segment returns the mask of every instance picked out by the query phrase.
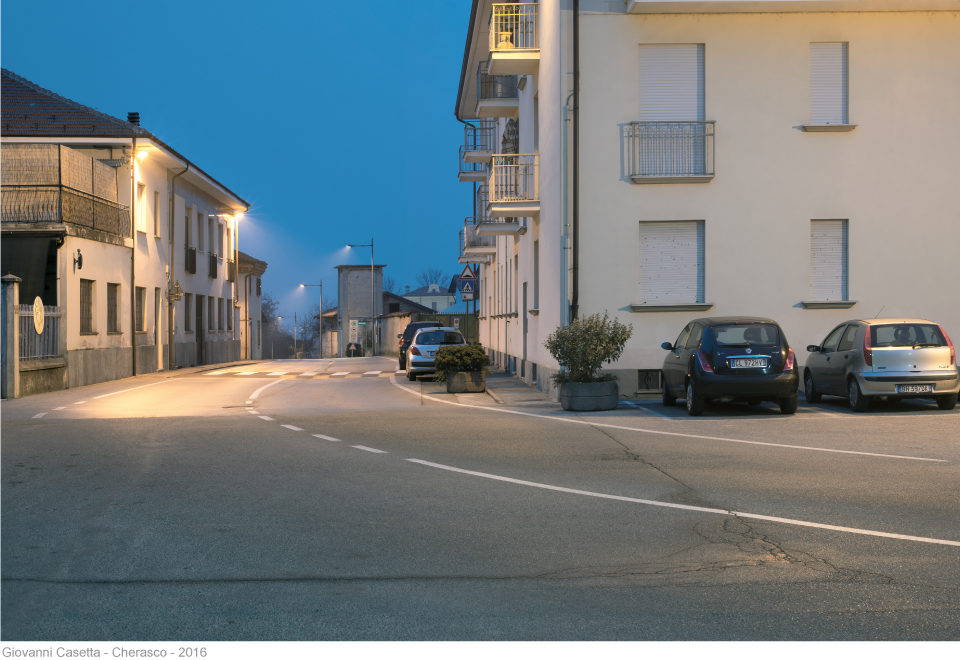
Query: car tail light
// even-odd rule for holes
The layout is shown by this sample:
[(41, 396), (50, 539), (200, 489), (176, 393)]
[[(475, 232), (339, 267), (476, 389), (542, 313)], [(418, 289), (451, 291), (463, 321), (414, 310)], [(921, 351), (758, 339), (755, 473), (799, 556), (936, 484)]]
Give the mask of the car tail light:
[(956, 361), (956, 357), (955, 348), (952, 342), (942, 325), (938, 325), (939, 328), (950, 349), (950, 364), (954, 365)]
[(701, 369), (706, 373), (714, 373), (712, 366), (710, 364), (706, 355), (702, 350), (697, 350), (697, 358), (700, 364)]
[(418, 349), (418, 348), (414, 346), (410, 350), (411, 355), (420, 356), (421, 356), (421, 354)]
[(863, 344), (863, 352), (864, 360), (866, 365), (872, 367), (872, 327), (868, 326), (865, 330)]
[(784, 365), (783, 372), (789, 372), (793, 370), (795, 363), (795, 354), (792, 348), (788, 348), (786, 360)]

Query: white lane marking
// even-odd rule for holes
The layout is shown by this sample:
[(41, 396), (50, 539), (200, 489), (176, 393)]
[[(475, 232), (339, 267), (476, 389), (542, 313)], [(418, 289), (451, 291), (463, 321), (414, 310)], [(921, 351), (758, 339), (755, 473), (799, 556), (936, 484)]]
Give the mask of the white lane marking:
[(35, 418), (41, 418), (49, 413), (45, 412), (42, 412), (37, 414), (36, 414), (32, 417)]
[[(76, 403), (75, 401), (73, 405), (78, 405), (86, 403), (88, 401), (77, 401)], [(100, 397), (95, 397), (98, 398)]]
[(717, 437), (649, 429), (615, 425), (565, 417), (552, 416), (492, 407), (451, 402), (427, 395), (422, 395), (417, 391), (397, 383), (395, 377), (391, 377), (391, 383), (402, 390), (422, 398), (450, 405), (463, 407), (545, 419), (554, 421), (636, 432), (743, 444), (747, 444), (791, 449), (816, 451), (921, 461), (948, 463), (945, 459), (928, 458), (874, 453), (774, 443)]
[(261, 415), (260, 418), (266, 421), (275, 421), (274, 418), (272, 418), (268, 416)]
[(284, 371), (282, 372), (273, 372), (266, 374), (269, 376), (281, 376), (286, 374), (289, 372)]
[(385, 451), (365, 446), (360, 445), (356, 445), (352, 447), (359, 449), (370, 452), (377, 453), (390, 453)]
[(368, 371), (363, 373), (365, 374), (363, 375), (378, 375), (383, 372), (381, 371)]
[(248, 409), (247, 411), (248, 413), (256, 415), (257, 413), (257, 411), (255, 410), (250, 410)]
[(257, 373), (259, 372), (236, 372), (236, 375), (241, 376), (245, 376), (252, 375)]
[(166, 379), (160, 381), (118, 391), (94, 397), (94, 399), (99, 399), (111, 396), (122, 393), (166, 383), (173, 382), (172, 379)]
[(55, 410), (62, 410), (66, 408), (66, 406), (63, 406), (59, 407), (53, 409)]
[(625, 404), (636, 409), (641, 410), (646, 413), (665, 419), (673, 421), (671, 420), (673, 419), (663, 414), (649, 409), (643, 405), (628, 401), (624, 401)]
[(228, 370), (220, 370), (218, 371), (209, 372), (203, 375), (207, 375), (205, 376), (220, 375), (226, 373), (228, 373)]
[(398, 370), (394, 373), (398, 375), (401, 374), (405, 375), (407, 373), (403, 370)]
[(249, 397), (248, 404), (253, 403), (264, 390), (284, 381), (282, 379), (278, 379), (261, 387), (253, 392)]
[(313, 437), (315, 437), (333, 442), (341, 442), (341, 440), (335, 438), (320, 434), (313, 434)]
[(337, 372), (332, 374), (334, 376), (343, 376), (348, 375), (352, 372)]
[(319, 369), (314, 371), (306, 372), (300, 375), (305, 376), (314, 376), (320, 373)]
[(795, 525), (857, 534), (954, 546), (960, 546), (960, 541), (956, 541), (883, 532), (858, 528), (845, 527), (807, 521), (718, 509), (671, 503), (586, 491), (515, 479), (507, 477), (463, 469), (430, 462), (418, 459), (404, 459), (410, 462), (436, 468), (504, 482), (573, 494), (649, 505), (653, 506), (709, 513)]
[(283, 424), (281, 426), (288, 429), (295, 431), (303, 431), (304, 429), (291, 425)]

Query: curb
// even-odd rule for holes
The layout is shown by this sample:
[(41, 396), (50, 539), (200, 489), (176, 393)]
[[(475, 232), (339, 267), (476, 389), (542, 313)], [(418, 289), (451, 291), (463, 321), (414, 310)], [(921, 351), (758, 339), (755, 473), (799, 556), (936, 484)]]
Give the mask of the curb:
[(504, 401), (489, 388), (484, 391), (499, 404), (504, 405)]

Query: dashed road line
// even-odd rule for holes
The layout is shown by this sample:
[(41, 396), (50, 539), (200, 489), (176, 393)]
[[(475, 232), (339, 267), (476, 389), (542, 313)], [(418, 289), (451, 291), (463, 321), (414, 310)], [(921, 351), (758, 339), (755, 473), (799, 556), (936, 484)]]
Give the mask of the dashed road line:
[(333, 377), (343, 377), (348, 375), (352, 372), (337, 372), (330, 375)]
[(419, 397), (444, 404), (468, 408), (543, 419), (559, 422), (585, 425), (633, 432), (725, 442), (791, 449), (878, 457), (929, 462), (949, 463), (949, 460), (941, 459), (874, 453), (826, 448), (775, 443), (700, 435), (608, 424), (596, 421), (565, 417), (546, 415), (520, 411), (447, 401), (427, 395), (422, 394), (416, 390), (403, 386), (396, 382), (396, 377), (391, 377), (391, 383), (402, 390)]
[(257, 411), (253, 410), (247, 410), (248, 413), (256, 415), (257, 413)]
[[(83, 404), (88, 402), (84, 400), (85, 401), (78, 401), (73, 403), (73, 405), (78, 405)], [(98, 396), (97, 398), (99, 398)]]
[(368, 371), (361, 374), (364, 376), (378, 376), (383, 372), (381, 371)]
[(629, 502), (667, 508), (708, 513), (781, 523), (870, 536), (922, 542), (943, 545), (960, 546), (960, 541), (949, 540), (898, 534), (858, 528), (854, 528), (778, 517), (727, 510), (656, 501), (581, 490), (522, 480), (448, 466), (417, 459), (405, 459), (410, 462), (426, 466), (509, 483), (585, 496)]
[(290, 372), (283, 371), (285, 372), (271, 372), (266, 375), (270, 376), (281, 376), (286, 374)]
[(389, 453), (389, 452), (361, 445), (356, 445), (352, 447), (362, 450), (374, 453)]
[(61, 406), (59, 407), (53, 409), (55, 410), (62, 410), (66, 408), (66, 406)]
[(274, 418), (269, 417), (269, 416), (262, 415), (258, 417), (266, 421), (275, 421)]
[(241, 376), (247, 376), (255, 374), (259, 372), (236, 372), (236, 375)]
[(41, 418), (49, 413), (45, 412), (42, 412), (37, 414), (36, 414), (32, 417), (35, 419)]
[(282, 424), (281, 426), (288, 429), (295, 431), (303, 431), (304, 429), (291, 425), (286, 424)]
[(328, 436), (320, 434), (312, 434), (313, 436), (314, 437), (327, 440), (333, 442), (341, 442), (341, 440)]

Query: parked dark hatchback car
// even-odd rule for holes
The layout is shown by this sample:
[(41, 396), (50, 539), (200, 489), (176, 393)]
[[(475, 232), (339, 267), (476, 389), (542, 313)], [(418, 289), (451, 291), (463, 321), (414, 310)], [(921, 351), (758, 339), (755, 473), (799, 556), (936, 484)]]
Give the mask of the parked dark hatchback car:
[(422, 328), (443, 327), (443, 323), (438, 321), (425, 321), (409, 323), (402, 334), (398, 334), (399, 344), (399, 368), (402, 370), (406, 369), (406, 355), (412, 339), (416, 332)]
[(756, 317), (719, 317), (696, 319), (687, 325), (674, 343), (664, 342), (661, 347), (670, 352), (663, 364), (663, 403), (668, 406), (675, 405), (677, 398), (685, 398), (689, 415), (701, 416), (708, 401), (744, 401), (754, 405), (766, 400), (777, 402), (783, 414), (794, 414), (797, 408), (799, 379), (794, 351), (790, 347), (782, 330), (774, 320)]

